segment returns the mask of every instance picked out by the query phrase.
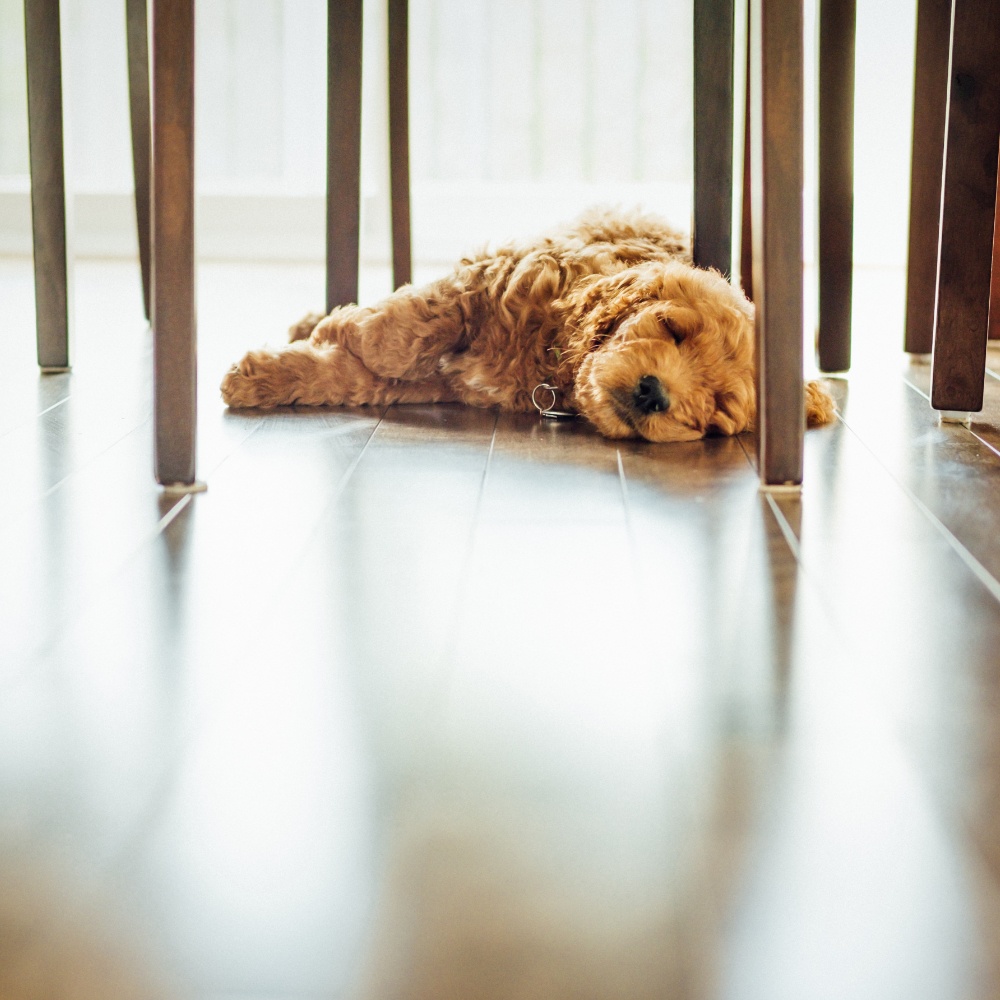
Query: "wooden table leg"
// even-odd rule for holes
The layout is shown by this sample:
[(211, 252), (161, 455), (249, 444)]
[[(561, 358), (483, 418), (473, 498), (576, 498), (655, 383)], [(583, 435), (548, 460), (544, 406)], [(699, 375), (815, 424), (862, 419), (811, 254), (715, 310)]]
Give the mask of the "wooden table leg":
[(994, 225), (989, 314), (989, 331), (988, 336), (990, 340), (1000, 340), (1000, 163), (998, 163), (998, 181)]
[(24, 0), (27, 79), (29, 146), (38, 364), (44, 372), (67, 371), (70, 364), (69, 349), (71, 305), (63, 135), (63, 116), (59, 0)]
[[(751, 152), (751, 88), (750, 77), (751, 67), (749, 30), (747, 30), (746, 46), (745, 85), (745, 100), (743, 112), (743, 125), (744, 135), (741, 198), (740, 277), (741, 286), (746, 296), (752, 299), (753, 291), (753, 270)], [(747, 2), (747, 23), (749, 26), (749, 2)]]
[(153, 47), (152, 322), (154, 333), (155, 474), (158, 482), (169, 489), (199, 488), (195, 481), (196, 389), (196, 356), (194, 262), (194, 0), (153, 0)]
[(854, 150), (854, 97), (856, 0), (819, 0), (818, 184), (819, 198), (818, 225), (819, 301), (818, 366), (823, 372), (842, 372), (850, 368), (853, 270)]
[(905, 332), (905, 351), (916, 354), (930, 354), (933, 342), (940, 219), (941, 194), (947, 102), (952, 0), (918, 0), (915, 68)]
[(794, 488), (801, 484), (804, 429), (802, 223), (803, 161), (803, 13), (801, 0), (752, 0), (750, 24), (751, 52), (751, 129), (753, 274), (757, 332), (758, 396), (757, 438), (760, 476), (763, 489)]
[(360, 233), (360, 166), (362, 51), (362, 0), (328, 0), (327, 214), (326, 243), (326, 310), (330, 311), (337, 306), (356, 302), (358, 297), (359, 241)]
[(954, 0), (951, 65), (942, 203), (937, 305), (930, 400), (935, 409), (949, 413), (968, 413), (982, 409), (997, 178), (997, 154), (1000, 137), (1000, 8), (994, 0)]
[(150, 107), (148, 48), (148, 0), (126, 0), (126, 24), (129, 97), (136, 218), (144, 310), (147, 320), (151, 318), (150, 289)]
[(408, 0), (389, 0), (388, 10), (389, 118), (389, 150), (390, 170), (393, 265), (393, 286), (397, 288), (412, 281), (411, 246), (411, 215), (409, 161), (408, 42)]
[(715, 268), (727, 276), (732, 273), (733, 133), (734, 0), (694, 0), (694, 157), (693, 259), (698, 266)]

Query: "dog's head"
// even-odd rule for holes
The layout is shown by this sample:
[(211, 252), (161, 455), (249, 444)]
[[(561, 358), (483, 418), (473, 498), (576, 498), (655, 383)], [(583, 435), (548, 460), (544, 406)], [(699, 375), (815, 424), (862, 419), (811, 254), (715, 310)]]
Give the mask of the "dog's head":
[(579, 411), (609, 438), (637, 437), (656, 442), (695, 440), (712, 431), (733, 435), (752, 426), (755, 409), (753, 365), (753, 306), (717, 272), (701, 270), (679, 262), (649, 262), (607, 276), (593, 275), (579, 281), (564, 301), (576, 368), (574, 394)]

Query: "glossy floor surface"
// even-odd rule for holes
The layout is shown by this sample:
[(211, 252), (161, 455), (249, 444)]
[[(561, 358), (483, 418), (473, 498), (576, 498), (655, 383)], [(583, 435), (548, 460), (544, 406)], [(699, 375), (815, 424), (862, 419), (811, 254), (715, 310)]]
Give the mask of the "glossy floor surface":
[(339, 998), (420, 1000), (741, 998), (767, 1000), (954, 1000), (1000, 996), (1000, 381), (988, 377), (988, 408), (971, 427), (940, 427), (925, 398), (930, 372), (901, 358), (902, 275), (858, 273), (855, 372), (834, 384), (844, 418), (806, 436), (806, 487), (800, 501), (759, 495), (749, 437), (660, 446), (603, 441), (585, 426), (448, 406), (324, 412), (225, 413), (214, 388), (227, 365), (320, 301), (320, 269), (213, 265), (199, 272), (201, 354), (199, 468), (207, 493), (166, 499), (151, 482), (150, 335), (141, 318), (137, 268), (96, 262), (78, 267), (75, 371), (39, 379), (33, 364), (31, 271), (28, 261), (0, 260), (0, 463), (0, 997)]

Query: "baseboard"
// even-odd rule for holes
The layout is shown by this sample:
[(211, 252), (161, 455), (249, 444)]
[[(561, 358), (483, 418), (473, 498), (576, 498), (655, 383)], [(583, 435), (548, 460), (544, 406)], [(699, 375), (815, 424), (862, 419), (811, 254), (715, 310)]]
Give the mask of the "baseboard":
[[(690, 185), (681, 184), (556, 184), (552, 182), (505, 184), (435, 182), (415, 185), (412, 202), (414, 256), (421, 261), (450, 261), (485, 244), (531, 235), (574, 216), (594, 203), (640, 206), (666, 216), (678, 228), (687, 231), (690, 217)], [(320, 193), (200, 192), (195, 206), (198, 259), (253, 259), (298, 262), (321, 262), (325, 256), (325, 199)], [(76, 257), (135, 257), (138, 253), (132, 192), (79, 192), (75, 195), (72, 216), (71, 246)], [(27, 180), (0, 181), (0, 255), (28, 255), (32, 248), (30, 202)], [(381, 198), (365, 197), (362, 203), (362, 261), (380, 266), (390, 260), (388, 207)]]

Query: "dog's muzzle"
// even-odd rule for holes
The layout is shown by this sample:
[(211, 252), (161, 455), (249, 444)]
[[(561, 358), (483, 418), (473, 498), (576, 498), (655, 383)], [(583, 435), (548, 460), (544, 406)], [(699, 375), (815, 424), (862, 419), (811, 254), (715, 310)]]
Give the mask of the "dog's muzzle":
[(665, 411), (670, 407), (670, 400), (659, 379), (652, 375), (646, 375), (640, 378), (632, 394), (632, 401), (636, 410), (645, 415)]

